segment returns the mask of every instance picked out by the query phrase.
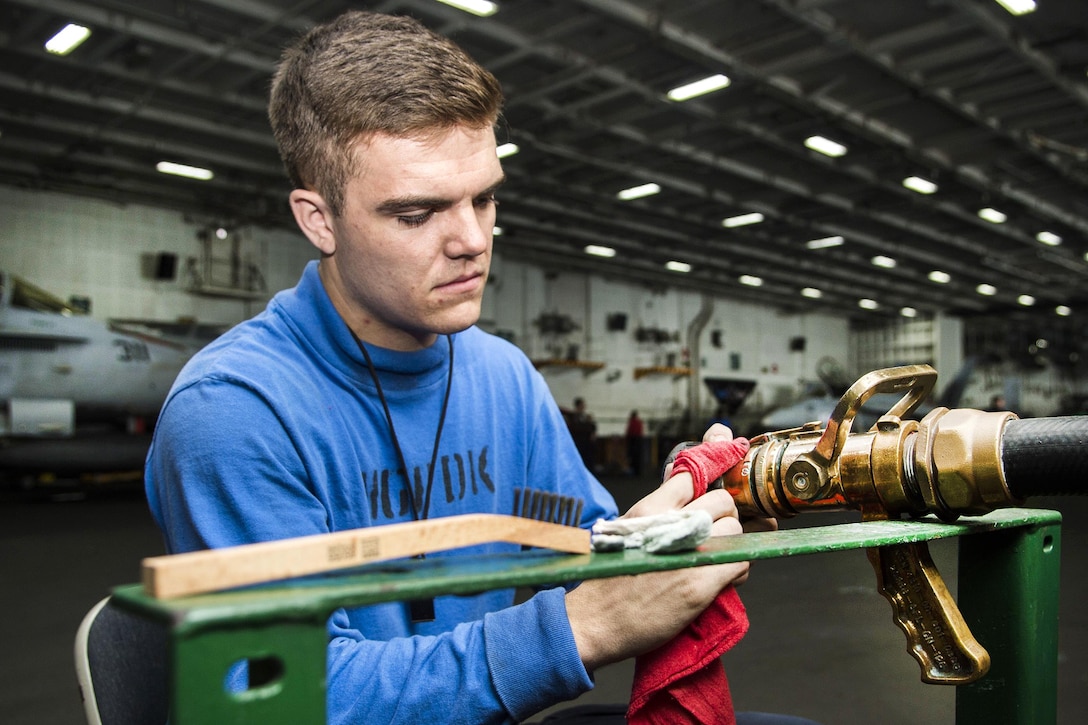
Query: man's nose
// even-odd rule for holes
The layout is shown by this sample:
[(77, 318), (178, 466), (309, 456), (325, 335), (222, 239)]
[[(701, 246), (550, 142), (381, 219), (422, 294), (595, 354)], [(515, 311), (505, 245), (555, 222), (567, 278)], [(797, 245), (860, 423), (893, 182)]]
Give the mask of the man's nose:
[(451, 227), (448, 231), (448, 238), (447, 245), (450, 256), (474, 256), (484, 253), (488, 248), (492, 239), (494, 224), (493, 215), (487, 214), (479, 214), (473, 206), (463, 210), (459, 209), (451, 221)]

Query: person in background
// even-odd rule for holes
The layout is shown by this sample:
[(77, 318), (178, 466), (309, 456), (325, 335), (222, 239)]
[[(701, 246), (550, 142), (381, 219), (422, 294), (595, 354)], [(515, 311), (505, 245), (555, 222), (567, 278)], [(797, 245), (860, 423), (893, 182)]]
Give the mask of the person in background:
[(591, 414), (588, 413), (585, 401), (582, 397), (576, 397), (573, 402), (574, 407), (573, 412), (569, 417), (569, 429), (579, 454), (586, 467), (591, 471), (595, 471), (596, 461), (596, 424)]
[(629, 416), (625, 432), (628, 465), (628, 469), (632, 475), (641, 475), (642, 469), (644, 424), (639, 416), (637, 410), (632, 410)]
[[(490, 265), (498, 192), (504, 180), (494, 137), (503, 98), (497, 80), (453, 43), (409, 18), (350, 11), (312, 30), (286, 50), (273, 78), (269, 116), (292, 187), (288, 203), (299, 228), (321, 256), (304, 268), (296, 287), (277, 293), (263, 312), (227, 332), (193, 358), (177, 378), (161, 411), (144, 472), (149, 506), (170, 554), (467, 513), (512, 513), (515, 487), (528, 486), (585, 500), (581, 526), (618, 515), (614, 501), (583, 463), (544, 380), (519, 348), (476, 327)], [(586, 582), (543, 590), (516, 605), (513, 590), (337, 610), (328, 622), (327, 718), (330, 723), (512, 723), (592, 689), (595, 669), (655, 649), (681, 632), (723, 591), (746, 580), (749, 566), (742, 562)], [(742, 532), (734, 501), (722, 490), (694, 499), (691, 474), (672, 476), (631, 510), (638, 515), (695, 507), (710, 512), (716, 536)], [(494, 543), (469, 548), (470, 555), (517, 551), (517, 545)], [(245, 688), (245, 667), (231, 673), (231, 688)], [(732, 438), (724, 428), (707, 435)], [(464, 549), (432, 556), (463, 556)]]

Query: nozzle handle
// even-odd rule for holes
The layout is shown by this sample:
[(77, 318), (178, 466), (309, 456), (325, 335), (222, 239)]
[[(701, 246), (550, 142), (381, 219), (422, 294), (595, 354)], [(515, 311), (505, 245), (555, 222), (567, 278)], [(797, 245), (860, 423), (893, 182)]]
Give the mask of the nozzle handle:
[(906, 635), (909, 653), (920, 663), (922, 681), (931, 684), (960, 685), (974, 682), (986, 674), (990, 665), (989, 654), (974, 637), (934, 564), (926, 543), (906, 543), (867, 549), (868, 556), (877, 574), (878, 591), (892, 604), (894, 622)]

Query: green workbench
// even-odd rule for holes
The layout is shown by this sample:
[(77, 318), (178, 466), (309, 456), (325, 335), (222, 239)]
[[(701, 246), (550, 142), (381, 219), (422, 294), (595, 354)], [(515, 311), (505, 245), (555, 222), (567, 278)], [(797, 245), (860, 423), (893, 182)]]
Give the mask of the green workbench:
[[(578, 555), (531, 550), (503, 556), (435, 558), (374, 564), (339, 574), (172, 600), (152, 599), (136, 584), (114, 590), (116, 604), (168, 626), (171, 657), (171, 725), (325, 725), (326, 621), (337, 608), (513, 587), (542, 585), (726, 562), (774, 558), (959, 537), (958, 603), (967, 623), (992, 656), (991, 672), (975, 683), (957, 688), (956, 723), (1044, 724), (1056, 722), (1060, 513), (1045, 510), (1004, 509), (951, 524), (929, 519), (842, 524), (712, 539), (697, 552), (657, 556), (639, 551)], [(230, 666), (243, 659), (264, 663), (263, 671), (272, 673), (269, 683), (240, 693), (228, 693), (223, 682)]]

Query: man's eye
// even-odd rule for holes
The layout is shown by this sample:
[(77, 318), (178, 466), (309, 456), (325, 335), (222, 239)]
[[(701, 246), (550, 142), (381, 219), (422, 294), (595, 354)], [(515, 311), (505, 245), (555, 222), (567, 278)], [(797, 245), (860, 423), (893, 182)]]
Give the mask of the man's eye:
[(425, 223), (433, 215), (433, 211), (429, 210), (416, 215), (400, 216), (397, 217), (398, 221), (409, 227), (418, 227)]
[(491, 205), (498, 206), (499, 203), (494, 194), (491, 194), (474, 200), (477, 207), (483, 208)]

